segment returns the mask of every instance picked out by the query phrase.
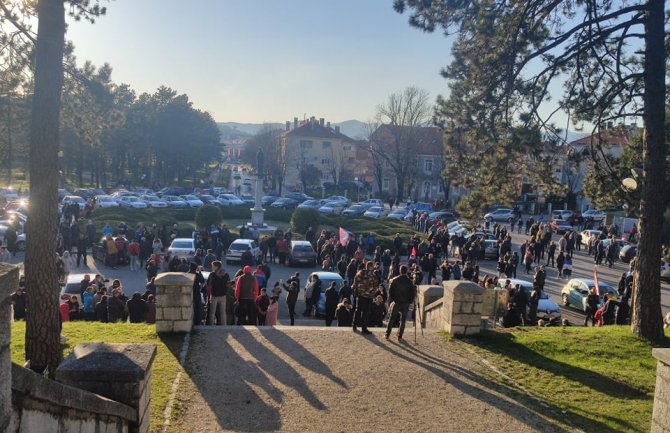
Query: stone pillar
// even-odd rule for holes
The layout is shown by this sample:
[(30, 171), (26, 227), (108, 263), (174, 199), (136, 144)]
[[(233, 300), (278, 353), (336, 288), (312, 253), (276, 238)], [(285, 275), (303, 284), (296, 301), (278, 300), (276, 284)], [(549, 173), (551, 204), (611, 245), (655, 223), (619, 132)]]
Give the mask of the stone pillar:
[(0, 431), (5, 431), (9, 425), (12, 412), (12, 399), (11, 350), (10, 346), (11, 340), (11, 305), (10, 296), (18, 286), (19, 272), (19, 268), (15, 266), (4, 264), (0, 264)]
[(157, 276), (154, 282), (156, 289), (156, 328), (157, 332), (191, 332), (193, 325), (193, 305), (192, 290), (194, 278), (193, 274), (174, 272), (162, 273)]
[(420, 319), (424, 328), (426, 327), (426, 317), (425, 313), (426, 309), (426, 306), (431, 304), (436, 301), (443, 298), (444, 294), (444, 290), (442, 286), (428, 285), (419, 285), (417, 288), (417, 307), (421, 315)]
[(78, 345), (66, 360), (56, 369), (56, 380), (67, 385), (95, 393), (134, 408), (137, 412), (137, 424), (130, 426), (129, 433), (148, 433), (150, 426), (150, 412), (151, 368), (156, 355), (156, 345), (148, 344), (133, 345), (96, 343), (90, 344)]
[(657, 366), (655, 390), (651, 429), (651, 433), (664, 433), (670, 431), (670, 349), (656, 348), (652, 350), (652, 354), (657, 360)]
[(451, 280), (443, 282), (444, 292), (443, 317), (444, 329), (453, 335), (469, 335), (479, 333), (481, 326), (481, 317), (483, 298), (483, 293), (485, 289), (472, 282), (466, 281), (457, 281)]
[(263, 181), (260, 177), (256, 179), (255, 196), (255, 206), (251, 210), (251, 224), (260, 227), (264, 226), (264, 215), (265, 209), (262, 208), (261, 202), (263, 191)]

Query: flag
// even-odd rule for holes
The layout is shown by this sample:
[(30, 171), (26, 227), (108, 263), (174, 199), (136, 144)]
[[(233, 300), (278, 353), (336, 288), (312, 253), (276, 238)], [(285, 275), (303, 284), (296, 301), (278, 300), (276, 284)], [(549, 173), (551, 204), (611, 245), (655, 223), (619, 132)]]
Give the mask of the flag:
[(229, 148), (227, 149), (228, 157), (231, 157), (231, 148)]
[(237, 155), (239, 159), (241, 153), (241, 149), (239, 147), (237, 150)]
[(415, 247), (412, 247), (412, 248), (411, 252), (410, 257), (415, 257), (417, 256), (417, 252)]
[(594, 274), (594, 285), (596, 292), (597, 295), (600, 296), (600, 292), (598, 278), (597, 269), (595, 266), (593, 270)]
[(346, 230), (340, 226), (339, 231), (339, 238), (340, 244), (345, 247), (348, 243), (350, 238), (350, 233)]

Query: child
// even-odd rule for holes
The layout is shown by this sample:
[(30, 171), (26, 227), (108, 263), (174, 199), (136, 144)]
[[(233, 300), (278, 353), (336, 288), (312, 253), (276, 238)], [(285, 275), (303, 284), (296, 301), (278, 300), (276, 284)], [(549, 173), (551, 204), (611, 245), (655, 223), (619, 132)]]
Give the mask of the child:
[(269, 326), (273, 326), (277, 325), (278, 310), (279, 306), (278, 301), (278, 297), (273, 295), (270, 299), (270, 303), (267, 309), (265, 320), (265, 325)]

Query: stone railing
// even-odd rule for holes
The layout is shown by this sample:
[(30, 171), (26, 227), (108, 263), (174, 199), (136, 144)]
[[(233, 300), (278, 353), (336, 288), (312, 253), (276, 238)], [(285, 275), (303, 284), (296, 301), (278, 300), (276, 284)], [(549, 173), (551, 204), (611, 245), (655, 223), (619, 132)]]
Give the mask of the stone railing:
[(422, 308), (422, 315), (421, 319), (425, 328), (441, 329), (444, 324), (443, 309), (444, 299), (440, 299)]
[(443, 298), (421, 307), (422, 321), (426, 327), (445, 330), (454, 335), (467, 335), (479, 333), (482, 323), (482, 310), (484, 289), (476, 284), (468, 281), (452, 280), (443, 282)]
[(652, 354), (657, 360), (657, 365), (655, 391), (652, 416), (651, 433), (664, 433), (670, 431), (670, 349), (657, 348), (652, 350)]
[(12, 408), (12, 388), (11, 349), (10, 345), (11, 341), (11, 303), (10, 296), (18, 286), (19, 274), (19, 269), (15, 266), (0, 264), (0, 432), (5, 432), (11, 418)]

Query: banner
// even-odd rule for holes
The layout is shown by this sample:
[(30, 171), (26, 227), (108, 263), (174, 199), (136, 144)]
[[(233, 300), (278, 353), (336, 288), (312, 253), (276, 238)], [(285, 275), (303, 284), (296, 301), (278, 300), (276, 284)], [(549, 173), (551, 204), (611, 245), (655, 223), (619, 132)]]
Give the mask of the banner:
[(594, 285), (596, 292), (597, 295), (600, 296), (600, 292), (598, 278), (597, 268), (595, 266), (593, 270), (594, 274)]
[(339, 241), (342, 246), (346, 246), (349, 242), (350, 237), (350, 233), (346, 230), (341, 227), (339, 229)]

